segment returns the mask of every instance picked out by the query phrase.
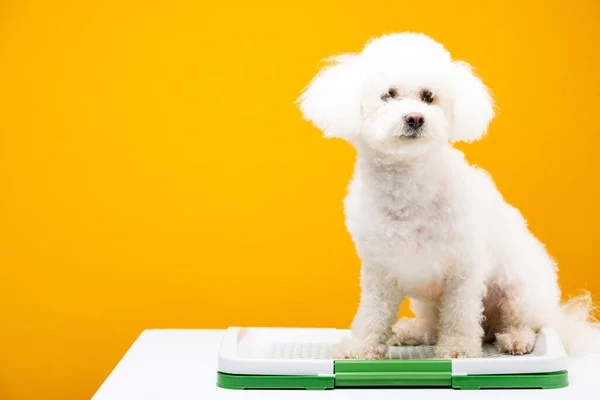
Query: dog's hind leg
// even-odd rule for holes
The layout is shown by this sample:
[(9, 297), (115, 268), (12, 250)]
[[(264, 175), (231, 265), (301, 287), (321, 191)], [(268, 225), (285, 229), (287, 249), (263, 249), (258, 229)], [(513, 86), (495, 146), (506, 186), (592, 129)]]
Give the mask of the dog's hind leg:
[(437, 339), (437, 326), (439, 318), (439, 312), (437, 304), (431, 301), (414, 299), (410, 298), (410, 307), (417, 317), (413, 318), (403, 318), (396, 323), (392, 329), (392, 334), (388, 343), (391, 345), (432, 345), (436, 343)]
[(526, 307), (526, 302), (519, 290), (518, 285), (508, 284), (504, 288), (495, 290), (485, 302), (489, 307), (485, 308), (498, 314), (492, 315), (486, 312), (486, 319), (493, 323), (494, 326), (489, 326), (488, 335), (494, 333), (496, 346), (499, 351), (515, 355), (521, 355), (529, 353), (532, 351), (536, 341), (536, 332), (537, 328), (533, 327), (527, 316)]

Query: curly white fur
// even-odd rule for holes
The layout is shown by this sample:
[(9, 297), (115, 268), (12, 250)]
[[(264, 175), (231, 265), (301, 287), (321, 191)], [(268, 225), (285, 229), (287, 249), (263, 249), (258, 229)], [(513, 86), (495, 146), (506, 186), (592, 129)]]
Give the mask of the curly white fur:
[[(362, 262), (360, 304), (352, 326), (353, 337), (337, 347), (337, 358), (379, 358), (385, 354), (390, 343), (415, 344), (436, 342), (436, 354), (441, 357), (472, 357), (480, 355), (482, 340), (495, 341), (501, 351), (522, 355), (532, 350), (536, 331), (543, 326), (556, 327), (571, 354), (600, 348), (600, 340), (589, 319), (590, 301), (584, 296), (561, 308), (555, 263), (541, 242), (532, 235), (519, 211), (506, 203), (487, 173), (467, 163), (462, 153), (451, 146), (451, 142), (476, 140), (484, 134), (494, 114), (491, 95), (465, 62), (453, 61), (443, 46), (424, 35), (404, 33), (384, 36), (369, 42), (361, 53), (334, 57), (306, 88), (299, 100), (301, 112), (329, 137), (343, 138), (355, 146), (358, 154), (353, 178), (345, 201), (346, 223)], [(417, 319), (396, 321), (399, 304), (407, 295)], [(407, 114), (422, 114), (425, 124), (416, 130), (407, 125)], [(429, 100), (423, 95), (427, 91), (432, 95)]]

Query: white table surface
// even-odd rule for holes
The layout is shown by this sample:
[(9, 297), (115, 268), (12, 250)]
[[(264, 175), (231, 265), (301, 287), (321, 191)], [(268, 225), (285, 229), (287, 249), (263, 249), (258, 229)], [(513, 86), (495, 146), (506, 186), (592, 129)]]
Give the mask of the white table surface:
[(534, 399), (600, 399), (600, 354), (569, 360), (569, 387), (561, 389), (543, 390), (493, 390), (465, 391), (446, 388), (438, 389), (339, 389), (319, 391), (293, 390), (237, 390), (221, 389), (216, 386), (217, 354), (223, 332), (222, 330), (146, 330), (139, 337), (95, 394), (92, 400), (165, 400), (242, 399), (246, 400), (265, 399), (398, 399), (406, 395), (419, 400), (459, 398), (466, 399), (507, 400)]

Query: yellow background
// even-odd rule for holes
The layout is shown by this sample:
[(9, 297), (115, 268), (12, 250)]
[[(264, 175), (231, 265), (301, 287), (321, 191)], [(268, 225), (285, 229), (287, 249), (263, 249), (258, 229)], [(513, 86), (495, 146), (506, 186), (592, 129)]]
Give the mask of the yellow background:
[(143, 328), (222, 328), (229, 325), (348, 326), (358, 300), (358, 261), (343, 224), (342, 200), (352, 169), (354, 151), (342, 141), (320, 139), (320, 133), (302, 119), (293, 102), (317, 70), (320, 59), (339, 52), (358, 51), (369, 37), (392, 31), (423, 31), (443, 42), (455, 57), (471, 62), (494, 93), (500, 111), (485, 140), (462, 146), (469, 160), (489, 170), (507, 199), (522, 210), (533, 229), (561, 264), (560, 282), (567, 295), (583, 287), (600, 294), (597, 251), (598, 208), (600, 61), (598, 54), (600, 3), (596, 1), (325, 1), (279, 2), (114, 1), (1, 1), (0, 7), (0, 399), (89, 399)]

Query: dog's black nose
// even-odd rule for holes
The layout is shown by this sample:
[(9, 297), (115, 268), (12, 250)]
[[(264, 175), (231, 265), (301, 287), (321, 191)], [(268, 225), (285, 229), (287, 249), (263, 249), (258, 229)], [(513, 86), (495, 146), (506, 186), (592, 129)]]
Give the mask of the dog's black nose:
[(406, 115), (405, 119), (407, 124), (412, 128), (414, 129), (418, 129), (419, 128), (424, 124), (425, 120), (423, 115), (419, 113), (411, 113), (407, 115)]

